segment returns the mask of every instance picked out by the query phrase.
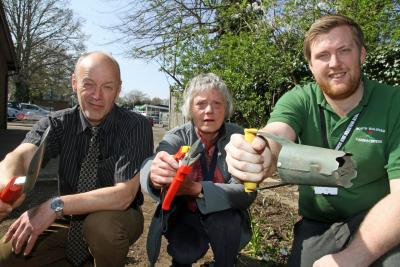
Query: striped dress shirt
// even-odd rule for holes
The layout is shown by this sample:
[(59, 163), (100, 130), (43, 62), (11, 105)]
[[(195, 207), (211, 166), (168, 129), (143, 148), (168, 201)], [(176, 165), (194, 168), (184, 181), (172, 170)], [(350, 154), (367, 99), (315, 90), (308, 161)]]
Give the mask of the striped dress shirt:
[[(99, 125), (100, 129), (99, 135), (100, 151), (96, 184), (96, 188), (112, 186), (118, 183), (127, 181), (132, 178), (139, 172), (141, 164), (145, 159), (153, 154), (153, 136), (151, 126), (146, 118), (141, 115), (127, 110), (114, 105), (113, 109)], [(58, 111), (47, 117), (40, 120), (26, 136), (23, 143), (31, 143), (39, 146), (44, 131), (50, 126), (49, 137), (44, 162), (59, 155), (59, 165), (58, 174), (60, 195), (73, 194), (77, 192), (77, 188), (81, 164), (86, 156), (88, 150), (90, 138), (90, 125), (84, 117), (79, 106)], [(143, 196), (139, 190), (131, 206), (136, 207), (143, 203)]]

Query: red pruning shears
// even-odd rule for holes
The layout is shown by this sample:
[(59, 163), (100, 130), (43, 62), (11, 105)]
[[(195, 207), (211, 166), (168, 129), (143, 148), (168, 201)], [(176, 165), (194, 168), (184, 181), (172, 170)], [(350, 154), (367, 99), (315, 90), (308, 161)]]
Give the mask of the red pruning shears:
[(26, 180), (26, 176), (14, 176), (8, 183), (4, 189), (0, 192), (0, 199), (4, 202), (11, 204), (19, 198), (22, 193), (23, 187), (25, 183)]
[(171, 183), (166, 193), (162, 203), (162, 210), (166, 211), (170, 210), (170, 207), (173, 200), (180, 187), (184, 180), (186, 175), (190, 174), (192, 171), (192, 164), (199, 159), (203, 147), (201, 142), (199, 138), (197, 141), (192, 144), (192, 146), (181, 146), (177, 153), (174, 156), (175, 160), (179, 162), (179, 167), (176, 174)]

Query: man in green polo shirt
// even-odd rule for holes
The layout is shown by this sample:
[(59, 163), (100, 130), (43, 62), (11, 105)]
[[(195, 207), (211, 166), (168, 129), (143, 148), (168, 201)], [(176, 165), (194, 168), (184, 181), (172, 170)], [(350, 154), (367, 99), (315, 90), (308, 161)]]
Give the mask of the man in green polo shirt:
[[(299, 186), (299, 212), (302, 218), (295, 226), (292, 250), (288, 266), (399, 266), (400, 260), (400, 107), (400, 89), (369, 80), (361, 74), (361, 66), (364, 62), (366, 54), (362, 31), (359, 25), (349, 18), (342, 16), (327, 16), (321, 18), (314, 23), (306, 34), (304, 42), (304, 53), (316, 82), (303, 86), (297, 86), (283, 96), (276, 105), (267, 126), (262, 130), (293, 141), (297, 140), (303, 144), (341, 150), (352, 153), (357, 165), (357, 175), (351, 188), (342, 188), (310, 186)], [(276, 169), (276, 162), (280, 149), (280, 144), (268, 139), (268, 145), (258, 137), (251, 145), (245, 142), (242, 135), (234, 135), (226, 147), (228, 168), (232, 175), (244, 181), (259, 182), (273, 173)]]

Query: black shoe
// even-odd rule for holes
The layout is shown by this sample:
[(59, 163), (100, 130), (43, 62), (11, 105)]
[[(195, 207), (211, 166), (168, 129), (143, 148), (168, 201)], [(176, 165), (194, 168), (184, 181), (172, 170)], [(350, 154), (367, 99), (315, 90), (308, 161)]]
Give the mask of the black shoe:
[(172, 263), (173, 264), (169, 267), (190, 267), (193, 265), (191, 264), (183, 264), (176, 262), (173, 258)]

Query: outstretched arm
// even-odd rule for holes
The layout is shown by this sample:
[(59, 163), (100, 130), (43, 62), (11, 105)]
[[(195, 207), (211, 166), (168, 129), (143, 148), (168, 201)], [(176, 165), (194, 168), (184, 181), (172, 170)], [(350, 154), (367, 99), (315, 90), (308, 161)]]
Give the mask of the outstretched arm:
[(354, 238), (347, 248), (335, 254), (326, 255), (314, 263), (314, 267), (324, 266), (325, 267), (344, 266), (349, 267), (364, 266), (368, 266), (388, 251), (400, 243), (400, 225), (397, 220), (400, 216), (400, 179), (394, 179), (390, 181), (391, 193), (376, 204), (367, 215), (359, 228)]
[[(37, 146), (29, 143), (23, 143), (11, 152), (7, 154), (3, 161), (0, 162), (0, 175), (1, 173), (0, 182), (0, 191), (5, 187), (12, 177), (17, 176), (21, 176), (25, 175), (28, 169), (29, 164), (34, 154), (37, 149)], [(18, 206), (24, 201), (25, 195), (20, 195), (22, 196), (13, 203), (6, 203), (0, 200), (0, 220), (8, 215), (8, 213), (12, 211), (12, 209)]]

